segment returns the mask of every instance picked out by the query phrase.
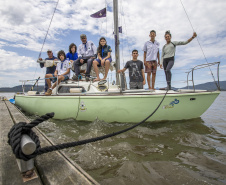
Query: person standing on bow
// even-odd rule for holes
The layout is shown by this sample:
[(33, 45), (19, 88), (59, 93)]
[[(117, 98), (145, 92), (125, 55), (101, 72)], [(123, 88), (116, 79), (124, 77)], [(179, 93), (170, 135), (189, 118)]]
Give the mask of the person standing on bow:
[[(69, 51), (66, 55), (67, 60), (69, 60), (69, 64), (72, 68), (74, 61), (78, 59), (77, 48), (77, 46), (73, 43), (71, 43), (69, 47)], [(73, 67), (72, 70), (74, 71)]]
[(171, 36), (172, 38), (170, 31), (166, 31), (165, 33), (165, 37), (166, 43), (163, 47), (162, 50), (162, 54), (160, 63), (160, 67), (163, 68), (164, 68), (167, 84), (167, 89), (170, 90), (171, 90), (171, 80), (172, 76), (171, 69), (172, 68), (174, 64), (176, 47), (178, 45), (185, 45), (192, 41), (197, 35), (195, 31), (193, 34), (193, 36), (186, 41), (171, 41)]
[(74, 80), (79, 80), (80, 70), (80, 66), (86, 63), (87, 63), (86, 74), (85, 72), (86, 80), (89, 80), (90, 74), (91, 69), (93, 61), (96, 57), (97, 49), (95, 45), (92, 41), (87, 41), (87, 38), (85, 34), (81, 34), (80, 37), (82, 44), (79, 45), (78, 50), (78, 58), (73, 64), (74, 69), (75, 73), (75, 75), (71, 78)]
[(130, 61), (129, 61), (126, 63), (124, 68), (120, 70), (118, 70), (118, 73), (125, 72), (126, 69), (129, 69), (130, 87), (130, 89), (143, 89), (143, 85), (145, 85), (146, 81), (145, 82), (145, 77), (143, 67), (143, 62), (137, 59), (138, 57), (138, 49), (137, 51), (136, 49), (132, 51), (132, 58), (134, 58)]
[(101, 37), (99, 41), (99, 45), (97, 50), (98, 58), (95, 60), (94, 60), (93, 64), (94, 70), (96, 74), (97, 78), (93, 81), (100, 81), (99, 72), (98, 67), (103, 66), (105, 66), (105, 74), (103, 79), (101, 80), (106, 80), (110, 66), (111, 61), (112, 63), (111, 53), (112, 51), (110, 46), (108, 45), (107, 44), (106, 39), (103, 37)]
[[(53, 53), (51, 49), (48, 49), (47, 52), (48, 58), (45, 58), (45, 60), (58, 60), (57, 57), (53, 56)], [(55, 70), (56, 70), (56, 66), (54, 65), (50, 67), (47, 67), (46, 70), (46, 74), (54, 74)], [(48, 89), (48, 85), (46, 79), (45, 82), (45, 88), (44, 86), (45, 93)], [(44, 67), (44, 63), (40, 63), (40, 67), (42, 68)], [(42, 61), (42, 58), (39, 58), (40, 61)]]
[[(56, 83), (58, 83), (58, 85), (61, 81), (65, 81), (69, 79), (70, 73), (70, 68), (68, 60), (66, 60), (66, 56), (64, 51), (62, 50), (58, 52), (58, 57), (61, 62), (57, 63), (57, 66), (55, 71), (54, 74), (46, 74), (45, 78), (47, 78), (49, 79), (46, 79), (48, 85), (48, 89), (49, 88), (45, 94), (45, 95), (50, 96), (52, 94), (52, 90), (56, 87)], [(51, 88), (51, 82), (49, 78), (52, 78), (53, 77), (54, 77), (52, 81), (55, 82)], [(58, 82), (56, 82), (57, 80), (57, 76), (58, 78)]]
[[(144, 53), (144, 57), (145, 73), (147, 73), (147, 80), (149, 89), (153, 89), (154, 91), (155, 82), (157, 67), (158, 66), (160, 65), (159, 50), (160, 43), (155, 40), (156, 35), (156, 31), (151, 29), (149, 37), (151, 38), (150, 41), (145, 42), (143, 49)], [(152, 85), (150, 85), (150, 84), (152, 80)], [(158, 58), (158, 62), (157, 64), (157, 60)], [(152, 74), (152, 78), (151, 76)]]

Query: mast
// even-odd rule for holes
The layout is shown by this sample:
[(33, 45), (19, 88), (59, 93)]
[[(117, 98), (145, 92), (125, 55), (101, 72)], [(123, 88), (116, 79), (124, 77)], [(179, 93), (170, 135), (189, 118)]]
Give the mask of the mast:
[(116, 85), (119, 85), (119, 74), (117, 72), (120, 68), (120, 62), (119, 43), (120, 45), (119, 40), (119, 36), (118, 21), (118, 0), (113, 0), (113, 7), (114, 23), (114, 30), (115, 46), (115, 52), (116, 68)]

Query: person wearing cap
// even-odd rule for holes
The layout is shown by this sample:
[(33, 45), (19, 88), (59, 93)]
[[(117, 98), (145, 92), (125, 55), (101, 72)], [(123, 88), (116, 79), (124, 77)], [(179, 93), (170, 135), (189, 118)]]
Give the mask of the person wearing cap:
[(79, 79), (80, 71), (80, 66), (86, 63), (87, 63), (86, 74), (85, 72), (86, 80), (89, 80), (90, 74), (91, 69), (93, 61), (97, 56), (96, 53), (97, 53), (97, 49), (95, 45), (92, 41), (87, 41), (87, 38), (85, 34), (81, 34), (80, 37), (82, 44), (79, 45), (78, 50), (78, 58), (73, 64), (74, 69), (75, 73), (75, 74), (72, 78), (73, 80), (77, 80)]
[[(58, 60), (57, 57), (53, 56), (53, 53), (51, 49), (48, 49), (47, 52), (48, 57), (44, 59), (47, 60)], [(54, 65), (51, 67), (47, 67), (46, 70), (46, 74), (54, 74), (55, 70), (56, 70), (56, 66)], [(45, 82), (45, 88), (44, 86), (45, 93), (48, 89), (48, 85), (46, 81)], [(40, 67), (43, 68), (44, 67), (44, 63), (40, 63)], [(42, 60), (42, 58), (39, 58), (39, 60)]]
[[(160, 65), (159, 50), (160, 43), (155, 40), (156, 35), (156, 31), (155, 30), (151, 30), (149, 35), (150, 39), (149, 41), (145, 42), (143, 49), (144, 53), (144, 57), (145, 73), (147, 73), (147, 80), (149, 89), (153, 89), (154, 91), (155, 82), (157, 67), (158, 66)], [(158, 64), (157, 62), (158, 59)], [(150, 84), (151, 82), (151, 86)]]

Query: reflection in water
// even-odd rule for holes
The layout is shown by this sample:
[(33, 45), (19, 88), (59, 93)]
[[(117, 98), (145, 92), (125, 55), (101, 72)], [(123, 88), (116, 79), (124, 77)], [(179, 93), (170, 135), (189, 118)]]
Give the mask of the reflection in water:
[[(226, 167), (226, 134), (225, 136), (226, 129), (222, 130), (225, 126), (226, 117), (222, 117), (224, 109), (220, 109), (218, 104), (214, 110), (215, 103), (202, 118), (179, 121), (170, 121), (149, 123), (145, 123), (138, 127), (130, 131), (105, 140), (64, 150), (68, 155), (101, 184), (108, 184), (112, 185), (119, 184), (142, 184), (146, 185), (153, 184), (226, 184), (226, 179), (225, 175)], [(134, 124), (128, 123), (109, 123), (99, 120), (92, 122), (81, 122), (70, 119), (68, 120), (50, 120), (38, 126), (43, 131), (56, 143), (62, 143), (86, 139), (103, 135), (118, 131), (129, 127)], [(217, 103), (221, 103), (225, 100), (226, 94), (222, 92)], [(209, 122), (220, 124), (214, 125)], [(222, 115), (218, 118), (216, 114)]]

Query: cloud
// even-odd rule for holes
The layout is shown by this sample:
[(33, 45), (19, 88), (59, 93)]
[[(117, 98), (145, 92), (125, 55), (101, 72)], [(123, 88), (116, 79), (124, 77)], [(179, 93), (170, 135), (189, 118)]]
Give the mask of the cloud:
[(0, 49), (0, 55), (1, 67), (0, 72), (7, 71), (11, 71), (20, 69), (21, 70), (22, 70), (37, 66), (36, 65), (36, 63), (32, 58), (24, 56), (20, 56), (16, 53), (15, 52), (11, 52)]
[[(27, 84), (33, 85), (35, 83), (34, 72), (32, 71), (33, 72), (26, 70), (21, 71), (19, 70), (15, 71), (15, 70), (11, 72), (1, 72), (0, 79), (0, 87), (11, 87), (19, 85), (22, 85), (22, 81), (21, 83), (20, 80), (33, 80), (26, 83)], [(44, 73), (39, 71), (37, 74), (37, 76), (44, 76)], [(44, 81), (42, 80), (40, 80), (39, 83), (39, 85), (44, 85)]]
[[(176, 53), (175, 69), (188, 69), (195, 65), (200, 64), (205, 60), (202, 51), (203, 50), (208, 61), (215, 59), (226, 59), (225, 49), (226, 51), (226, 28), (221, 25), (226, 25), (226, 0), (216, 0), (198, 0), (200, 1), (192, 0), (186, 1), (182, 0), (192, 25), (192, 28), (182, 6), (178, 0), (174, 0), (168, 1), (162, 0), (151, 2), (148, 0), (136, 1), (138, 0), (119, 1), (119, 25), (123, 27), (123, 34), (120, 34), (121, 40), (120, 46), (124, 48), (121, 57), (123, 63), (131, 59), (131, 54), (132, 49), (138, 49), (140, 54), (139, 58), (143, 59), (142, 49), (145, 41), (149, 40), (149, 33), (152, 29), (156, 30), (157, 34), (156, 40), (160, 41), (160, 51), (165, 43), (164, 34), (166, 30), (171, 30), (172, 36), (172, 40), (180, 41), (189, 39), (192, 35), (193, 27), (198, 35), (199, 42), (195, 40), (185, 46), (177, 46)], [(35, 61), (38, 54), (29, 57), (23, 56), (17, 52), (17, 49), (39, 53), (41, 48), (55, 8), (57, 1), (53, 0), (47, 1), (42, 0), (32, 1), (22, 0), (18, 1), (14, 0), (9, 1), (3, 0), (0, 3), (0, 18), (1, 22), (0, 33), (0, 42), (1, 66), (5, 66), (0, 70), (13, 70), (33, 68), (36, 66)], [(43, 50), (51, 48), (55, 51), (59, 51), (63, 46), (64, 40), (72, 31), (81, 32), (86, 32), (94, 37), (107, 36), (108, 39), (113, 40), (113, 23), (112, 0), (94, 0), (77, 1), (73, 0), (60, 1), (52, 21), (50, 28)], [(106, 2), (108, 6), (107, 18), (95, 19), (90, 17), (91, 14), (105, 7)], [(73, 39), (80, 36), (79, 35), (73, 35)], [(113, 49), (114, 40), (110, 44)]]

